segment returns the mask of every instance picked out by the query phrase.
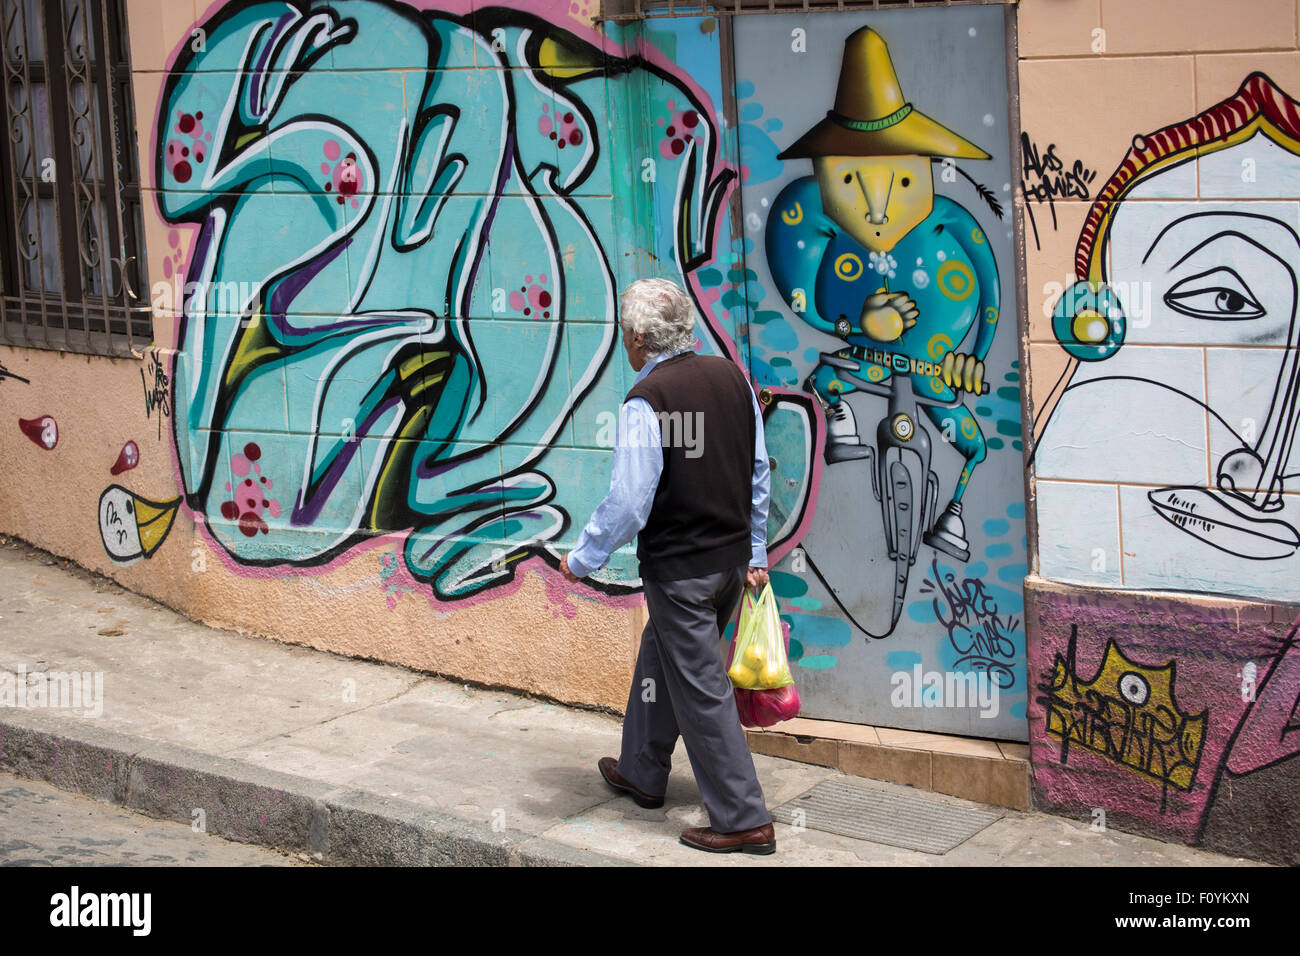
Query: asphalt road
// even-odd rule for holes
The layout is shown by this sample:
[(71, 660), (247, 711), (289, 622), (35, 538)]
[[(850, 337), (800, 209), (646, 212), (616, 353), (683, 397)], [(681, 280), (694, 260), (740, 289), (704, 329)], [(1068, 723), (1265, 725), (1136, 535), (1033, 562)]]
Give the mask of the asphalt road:
[(156, 819), (0, 772), (0, 866), (103, 866), (126, 865), (248, 866), (306, 866), (307, 861), (262, 848), (232, 842), (194, 830), (192, 826)]

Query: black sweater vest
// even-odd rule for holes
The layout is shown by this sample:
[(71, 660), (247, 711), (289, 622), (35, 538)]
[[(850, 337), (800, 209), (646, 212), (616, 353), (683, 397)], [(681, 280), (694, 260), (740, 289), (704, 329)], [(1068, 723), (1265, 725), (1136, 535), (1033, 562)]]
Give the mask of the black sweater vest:
[(668, 581), (701, 576), (748, 565), (751, 555), (750, 528), (755, 432), (752, 392), (739, 369), (731, 360), (687, 352), (660, 362), (626, 397), (646, 399), (660, 423), (663, 467), (647, 523), (639, 535), (637, 552), (643, 578)]

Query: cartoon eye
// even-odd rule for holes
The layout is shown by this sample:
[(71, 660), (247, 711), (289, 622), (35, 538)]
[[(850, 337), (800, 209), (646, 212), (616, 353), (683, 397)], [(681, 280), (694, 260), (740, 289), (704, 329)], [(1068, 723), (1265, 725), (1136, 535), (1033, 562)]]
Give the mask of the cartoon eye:
[(905, 188), (910, 185), (910, 177), (902, 177), (901, 182), (901, 186)]
[(1135, 705), (1143, 705), (1149, 697), (1149, 686), (1145, 679), (1136, 673), (1129, 672), (1123, 675), (1118, 682), (1119, 690), (1124, 699)]
[(1180, 281), (1164, 295), (1164, 303), (1175, 311), (1196, 318), (1219, 320), (1255, 319), (1265, 315), (1265, 310), (1255, 299), (1246, 285), (1232, 269), (1220, 268)]
[(844, 184), (851, 184), (852, 180), (852, 174), (846, 173), (843, 178)]

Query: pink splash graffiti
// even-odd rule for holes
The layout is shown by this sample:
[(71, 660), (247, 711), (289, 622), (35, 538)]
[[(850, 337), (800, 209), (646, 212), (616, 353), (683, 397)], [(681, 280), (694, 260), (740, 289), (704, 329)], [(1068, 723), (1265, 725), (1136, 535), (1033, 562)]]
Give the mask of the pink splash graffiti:
[(551, 293), (545, 287), (548, 281), (547, 274), (539, 274), (538, 276), (526, 275), (518, 291), (512, 290), (509, 299), (510, 308), (526, 317), (548, 319), (552, 317), (551, 307), (553, 300)]
[(114, 464), (110, 470), (110, 474), (115, 476), (136, 467), (139, 461), (139, 450), (137, 444), (133, 440), (125, 442)]
[(47, 450), (51, 450), (58, 444), (58, 427), (55, 419), (51, 416), (46, 415), (31, 419), (19, 419), (19, 427), (26, 436), (39, 446)]
[(577, 613), (577, 608), (570, 598), (569, 588), (572, 586), (559, 574), (542, 573), (542, 577), (546, 587), (548, 599), (552, 606), (553, 617), (558, 617), (562, 614), (567, 619), (573, 619)]
[(363, 176), (355, 153), (350, 152), (340, 160), (341, 146), (335, 139), (325, 141), (322, 152), (328, 162), (321, 163), (321, 173), (328, 178), (323, 186), (324, 190), (335, 194), (337, 203), (341, 205), (350, 201), (351, 208), (359, 208), (359, 202), (355, 197), (364, 186)]
[(250, 442), (245, 445), (242, 453), (234, 455), (231, 461), (231, 470), (234, 477), (245, 479), (236, 486), (231, 483), (225, 483), (225, 490), (232, 493), (232, 499), (221, 503), (221, 514), (225, 519), (238, 522), (239, 530), (247, 537), (255, 537), (258, 533), (269, 534), (269, 527), (262, 515), (269, 513), (273, 519), (281, 516), (281, 503), (268, 495), (274, 484), (268, 477), (261, 475), (261, 466), (257, 464), (263, 453), (256, 443)]
[(680, 157), (685, 151), (688, 143), (690, 143), (700, 122), (699, 114), (693, 109), (675, 110), (673, 101), (669, 101), (667, 107), (673, 111), (665, 126), (664, 120), (660, 119), (660, 125), (664, 127), (664, 134), (658, 146), (661, 156), (670, 160)]
[(178, 112), (176, 121), (173, 127), (176, 138), (169, 139), (164, 157), (166, 169), (178, 183), (186, 183), (192, 178), (194, 171), (191, 162), (201, 165), (205, 160), (209, 147), (210, 133), (205, 133), (202, 123), (203, 115), (202, 110), (193, 114)]

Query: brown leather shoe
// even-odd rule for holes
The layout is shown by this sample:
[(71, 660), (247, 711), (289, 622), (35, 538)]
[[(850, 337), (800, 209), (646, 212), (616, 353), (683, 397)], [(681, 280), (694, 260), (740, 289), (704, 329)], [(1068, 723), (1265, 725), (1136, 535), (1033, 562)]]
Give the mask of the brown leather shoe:
[(682, 832), (679, 842), (697, 849), (718, 853), (737, 852), (766, 855), (774, 853), (776, 849), (773, 825), (769, 823), (760, 827), (731, 833), (719, 833), (708, 827), (687, 829)]
[(602, 757), (598, 762), (598, 767), (605, 782), (615, 790), (627, 793), (639, 807), (650, 809), (657, 809), (662, 807), (664, 803), (664, 795), (655, 796), (645, 793), (630, 783), (617, 772), (617, 759), (612, 757)]

